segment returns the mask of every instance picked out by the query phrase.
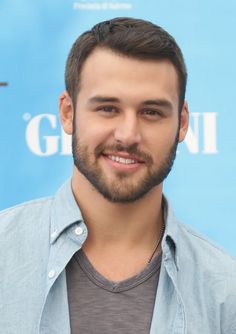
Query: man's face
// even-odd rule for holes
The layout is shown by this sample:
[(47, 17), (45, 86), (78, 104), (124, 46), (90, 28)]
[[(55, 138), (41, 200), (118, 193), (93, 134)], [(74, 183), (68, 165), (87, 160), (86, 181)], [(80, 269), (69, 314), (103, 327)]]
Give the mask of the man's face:
[(87, 59), (82, 69), (80, 89), (77, 98), (76, 108), (73, 124), (72, 147), (73, 151), (74, 163), (80, 173), (84, 175), (97, 191), (110, 201), (123, 203), (132, 202), (141, 198), (152, 189), (160, 184), (168, 174), (172, 166), (175, 157), (178, 141), (182, 139), (178, 129), (182, 127), (178, 109), (178, 80), (176, 71), (173, 65), (167, 61), (161, 61), (139, 60), (123, 56), (106, 49), (96, 49)]

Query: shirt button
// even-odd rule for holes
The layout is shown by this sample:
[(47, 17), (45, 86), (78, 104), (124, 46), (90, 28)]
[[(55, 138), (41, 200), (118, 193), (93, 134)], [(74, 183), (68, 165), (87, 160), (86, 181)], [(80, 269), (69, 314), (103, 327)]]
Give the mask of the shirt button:
[(51, 239), (53, 239), (57, 237), (58, 232), (56, 229), (55, 231), (51, 233)]
[(79, 236), (80, 234), (81, 236), (83, 232), (83, 228), (81, 227), (77, 227), (74, 232), (75, 232), (75, 234)]
[(49, 271), (48, 276), (49, 278), (53, 278), (55, 275), (55, 269), (54, 271), (53, 269)]

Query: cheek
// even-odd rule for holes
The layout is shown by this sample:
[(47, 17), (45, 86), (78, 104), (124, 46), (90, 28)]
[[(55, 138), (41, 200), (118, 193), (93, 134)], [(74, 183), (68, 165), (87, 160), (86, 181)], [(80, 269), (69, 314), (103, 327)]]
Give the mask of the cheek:
[(155, 159), (159, 160), (159, 158), (164, 157), (168, 154), (169, 154), (170, 150), (175, 142), (177, 134), (177, 127), (172, 127), (174, 128), (169, 128), (164, 130), (162, 129), (157, 129), (153, 132), (149, 132), (146, 137), (144, 147), (147, 147), (148, 150), (155, 160)]
[(98, 145), (106, 143), (105, 142), (107, 137), (106, 134), (104, 127), (100, 127), (96, 124), (87, 122), (83, 122), (82, 118), (79, 123), (78, 121), (77, 123), (76, 130), (77, 136), (79, 139), (81, 144), (88, 147), (90, 151), (91, 150), (94, 150)]
[(178, 129), (177, 126), (171, 126), (173, 127), (159, 128), (158, 128), (147, 131), (144, 141), (145, 142), (154, 147), (154, 148), (158, 146), (163, 146), (167, 145), (168, 147), (168, 143), (173, 143), (173, 142), (176, 137)]

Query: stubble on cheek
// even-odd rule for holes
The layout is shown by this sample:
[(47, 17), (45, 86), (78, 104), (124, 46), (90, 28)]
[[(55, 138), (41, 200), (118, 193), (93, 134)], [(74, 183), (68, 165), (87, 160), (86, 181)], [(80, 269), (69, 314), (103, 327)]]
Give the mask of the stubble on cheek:
[[(84, 175), (97, 191), (103, 195), (108, 200), (112, 202), (126, 203), (135, 201), (143, 197), (154, 187), (161, 183), (169, 173), (173, 164), (175, 158), (178, 135), (171, 147), (167, 147), (164, 154), (162, 149), (162, 153), (159, 158), (157, 156), (155, 164), (151, 155), (138, 149), (137, 145), (125, 146), (118, 143), (113, 145), (106, 145), (102, 143), (91, 149), (88, 144), (82, 142), (75, 132), (72, 137), (72, 150), (74, 159), (74, 163), (80, 173)], [(128, 153), (133, 154), (143, 160), (144, 167), (143, 172), (140, 172), (132, 174), (122, 171), (116, 171), (114, 175), (107, 174), (99, 162), (99, 159), (108, 152), (114, 154), (121, 151)]]

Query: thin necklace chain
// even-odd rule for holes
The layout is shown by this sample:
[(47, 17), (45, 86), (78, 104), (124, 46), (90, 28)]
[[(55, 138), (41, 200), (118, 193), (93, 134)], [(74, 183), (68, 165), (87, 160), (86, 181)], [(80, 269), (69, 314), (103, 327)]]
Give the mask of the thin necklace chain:
[(151, 262), (154, 256), (154, 255), (156, 252), (162, 240), (164, 234), (165, 228), (165, 223), (163, 218), (163, 222), (161, 231), (160, 236), (158, 240), (154, 250), (151, 256), (148, 261), (148, 264)]

